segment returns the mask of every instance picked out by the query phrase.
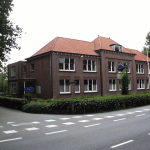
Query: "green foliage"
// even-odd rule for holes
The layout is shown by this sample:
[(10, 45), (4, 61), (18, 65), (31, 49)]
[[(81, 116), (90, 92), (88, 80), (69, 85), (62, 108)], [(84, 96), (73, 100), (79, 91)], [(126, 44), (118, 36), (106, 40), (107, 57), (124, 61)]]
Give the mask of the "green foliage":
[(145, 47), (144, 45), (142, 53), (146, 55), (147, 55), (147, 49), (148, 51), (148, 57), (150, 57), (150, 32), (148, 32), (146, 38)]
[(25, 92), (25, 99), (29, 100), (27, 101), (30, 102), (32, 98), (32, 93), (31, 92), (27, 92), (26, 94)]
[(25, 99), (17, 98), (8, 97), (0, 96), (0, 104), (3, 106), (17, 109), (22, 110), (22, 107), (29, 102)]
[(136, 93), (138, 94), (124, 95), (109, 95), (105, 96), (89, 97), (78, 98), (77, 96), (72, 102), (71, 98), (55, 100), (50, 101), (50, 103), (49, 104), (49, 100), (43, 100), (43, 101), (40, 99), (35, 101), (31, 101), (30, 103), (24, 105), (23, 107), (23, 111), (27, 112), (36, 113), (56, 114), (72, 114), (73, 110), (71, 109), (73, 108), (72, 106), (74, 105), (74, 113), (77, 114), (93, 113), (110, 111), (123, 109), (141, 106), (150, 104), (150, 93)]
[(21, 38), (22, 30), (17, 24), (15, 27), (14, 23), (12, 23), (9, 19), (10, 12), (12, 11), (13, 3), (12, 5), (13, 0), (0, 0), (0, 65), (2, 65), (1, 61), (2, 62), (5, 62), (9, 59), (5, 56), (8, 54), (9, 54), (12, 49), (12, 48), (19, 49), (20, 49), (20, 47), (16, 42), (17, 38)]

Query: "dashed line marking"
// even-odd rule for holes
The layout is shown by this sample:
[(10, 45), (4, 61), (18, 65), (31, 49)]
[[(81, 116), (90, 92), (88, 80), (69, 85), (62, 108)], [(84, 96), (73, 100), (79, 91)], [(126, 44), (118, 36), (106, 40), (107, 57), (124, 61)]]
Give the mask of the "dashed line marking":
[(134, 117), (138, 117), (146, 115), (147, 114), (139, 114), (141, 115), (137, 115)]
[(100, 123), (98, 124), (94, 124), (86, 126), (83, 127), (91, 127), (100, 125)]
[(125, 118), (121, 118), (123, 119), (112, 120), (115, 121), (121, 121), (127, 119)]
[(1, 140), (0, 142), (4, 142), (17, 140), (22, 139), (22, 137), (20, 137), (18, 138), (9, 139), (5, 140)]
[(10, 124), (13, 126), (20, 126), (27, 125), (31, 125), (33, 123), (21, 123), (19, 124)]
[(129, 141), (118, 144), (110, 147), (111, 148), (115, 148), (129, 143), (133, 142), (135, 140), (129, 140)]
[(83, 116), (87, 116), (90, 117), (95, 115), (85, 115)]
[(51, 134), (55, 134), (65, 132), (68, 130), (62, 130), (60, 131), (52, 132), (48, 133), (44, 133), (47, 135)]
[(150, 133), (148, 134), (149, 136), (150, 134)]
[(2, 131), (6, 134), (17, 133), (19, 131), (14, 130), (11, 130), (7, 131)]
[(123, 116), (127, 114), (125, 114), (118, 114), (115, 116)]
[(142, 111), (133, 111), (136, 112), (144, 112)]
[(62, 120), (67, 120), (71, 118), (58, 118)]
[(75, 117), (71, 117), (74, 118), (82, 118), (84, 116), (73, 116)]
[(58, 125), (48, 125), (44, 127), (50, 128), (57, 127), (58, 127)]
[(57, 120), (44, 120), (47, 122), (52, 122)]
[(86, 122), (90, 122), (90, 120), (80, 120), (77, 122), (83, 122), (81, 123)]
[(105, 116), (105, 118), (112, 118), (116, 116), (114, 116)]
[(128, 112), (125, 114), (134, 114), (136, 112)]
[(3, 128), (5, 126), (0, 126), (0, 128)]
[(143, 109), (143, 111), (150, 111), (150, 109)]
[(71, 122), (62, 123), (65, 125), (71, 125), (76, 123)]
[(16, 122), (14, 122), (7, 122), (7, 124), (12, 124)]
[(25, 130), (31, 131), (35, 130), (39, 130), (39, 128), (33, 127), (31, 128), (26, 128)]
[(104, 118), (92, 118), (92, 120), (102, 120)]
[(39, 124), (41, 122), (31, 122), (34, 124)]

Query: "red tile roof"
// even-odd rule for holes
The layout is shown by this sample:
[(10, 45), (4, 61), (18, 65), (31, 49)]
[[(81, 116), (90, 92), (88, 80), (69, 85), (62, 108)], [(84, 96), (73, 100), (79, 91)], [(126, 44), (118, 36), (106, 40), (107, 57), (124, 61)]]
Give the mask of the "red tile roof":
[(66, 38), (57, 37), (37, 52), (32, 56), (34, 56), (50, 51), (66, 52), (71, 53), (83, 54), (90, 55), (98, 55), (94, 50), (94, 44), (93, 42), (89, 42), (85, 41), (77, 40)]
[[(72, 53), (80, 54), (93, 55), (99, 55), (93, 50), (97, 50), (102, 49), (114, 51), (114, 50), (110, 45), (114, 44), (121, 45), (109, 38), (107, 38), (99, 36), (96, 39), (91, 42), (84, 41), (67, 38), (57, 37), (50, 42), (33, 55), (32, 56), (32, 57), (35, 56), (51, 51), (61, 52)], [(130, 49), (123, 47), (123, 52), (128, 53), (136, 54), (135, 56), (135, 60), (143, 61), (147, 61), (147, 56), (140, 52), (141, 51)], [(150, 57), (149, 60), (150, 62)]]

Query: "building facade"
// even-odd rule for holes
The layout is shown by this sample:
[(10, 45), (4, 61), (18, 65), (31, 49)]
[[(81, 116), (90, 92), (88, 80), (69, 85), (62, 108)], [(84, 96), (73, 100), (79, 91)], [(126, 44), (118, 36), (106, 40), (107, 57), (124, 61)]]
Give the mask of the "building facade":
[(147, 56), (136, 50), (128, 49), (117, 43), (109, 38), (102, 37), (98, 37), (91, 42), (77, 40), (65, 38), (57, 37), (42, 48), (32, 56), (28, 58), (24, 61), (20, 61), (9, 65), (8, 67), (8, 71), (9, 93), (17, 97), (23, 97), (25, 93), (24, 88), (27, 87), (34, 87), (33, 97), (41, 98), (45, 99), (54, 98), (62, 98), (71, 97), (73, 92), (74, 97), (79, 97), (90, 96), (119, 94), (121, 89), (120, 82), (118, 78), (119, 72), (117, 68), (121, 64), (128, 67), (127, 72), (130, 78), (129, 85), (128, 89), (133, 93), (140, 92), (149, 91), (149, 80), (148, 71), (149, 73), (148, 65)]

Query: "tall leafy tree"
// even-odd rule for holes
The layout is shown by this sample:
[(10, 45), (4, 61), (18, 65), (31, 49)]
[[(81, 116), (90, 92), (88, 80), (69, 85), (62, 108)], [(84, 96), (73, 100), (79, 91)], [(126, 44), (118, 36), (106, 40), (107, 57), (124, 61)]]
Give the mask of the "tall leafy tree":
[(144, 47), (143, 48), (142, 54), (143, 52), (146, 56), (147, 54), (147, 49), (148, 51), (148, 57), (150, 57), (150, 32), (148, 32), (146, 38), (146, 42)]
[(13, 0), (0, 0), (0, 69), (2, 66), (2, 62), (7, 62), (7, 61), (9, 58), (7, 54), (10, 54), (10, 52), (12, 49), (16, 49), (20, 50), (21, 47), (16, 43), (17, 38), (21, 38), (22, 32), (22, 28), (18, 27), (20, 26), (14, 24), (9, 18), (10, 12), (11, 12), (14, 5), (12, 4)]

